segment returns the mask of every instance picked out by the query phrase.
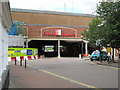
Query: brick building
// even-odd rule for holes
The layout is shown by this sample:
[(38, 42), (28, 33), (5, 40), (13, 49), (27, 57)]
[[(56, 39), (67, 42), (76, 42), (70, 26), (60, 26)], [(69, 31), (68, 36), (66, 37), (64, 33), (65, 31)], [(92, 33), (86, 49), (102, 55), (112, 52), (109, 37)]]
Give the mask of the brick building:
[(26, 40), (27, 40), (26, 46), (35, 48), (39, 48), (39, 54), (42, 55), (42, 54), (46, 56), (79, 56), (79, 54), (87, 54), (89, 53), (88, 42), (81, 39), (82, 37), (82, 35), (81, 35), (84, 30), (88, 30), (88, 25), (95, 16), (93, 15), (87, 14), (73, 13), (65, 12), (47, 11), (35, 10), (21, 9), (17, 9), (13, 8), (12, 11), (12, 19), (18, 21), (23, 21), (25, 24), (25, 35), (27, 36)]

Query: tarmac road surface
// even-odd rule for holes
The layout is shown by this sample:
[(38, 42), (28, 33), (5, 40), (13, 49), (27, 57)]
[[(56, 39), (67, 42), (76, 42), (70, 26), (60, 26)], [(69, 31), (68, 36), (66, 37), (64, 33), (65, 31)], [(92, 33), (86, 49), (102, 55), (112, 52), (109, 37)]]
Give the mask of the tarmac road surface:
[[(71, 86), (69, 84), (68, 89), (69, 87), (78, 88), (118, 88), (118, 68), (100, 65), (94, 64), (90, 62), (86, 62), (85, 60), (82, 60), (78, 58), (44, 58), (46, 59), (32, 60), (27, 61), (27, 66), (35, 69), (39, 71), (37, 72), (42, 72), (50, 76), (52, 76), (52, 78), (57, 78), (61, 80), (65, 81), (65, 83), (71, 83), (75, 85)], [(14, 81), (11, 77), (12, 82), (14, 83)], [(61, 85), (62, 89), (64, 86), (62, 87)], [(53, 83), (55, 83), (54, 81)], [(60, 88), (59, 86), (58, 88)]]

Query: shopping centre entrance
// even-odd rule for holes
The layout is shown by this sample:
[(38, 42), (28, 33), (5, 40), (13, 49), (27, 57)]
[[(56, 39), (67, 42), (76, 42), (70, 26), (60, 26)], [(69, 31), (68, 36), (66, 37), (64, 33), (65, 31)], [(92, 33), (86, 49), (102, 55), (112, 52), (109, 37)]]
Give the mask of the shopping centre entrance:
[(79, 28), (63, 27), (59, 27), (53, 26), (55, 27), (51, 26), (51, 27), (36, 26), (32, 25), (34, 26), (29, 25), (31, 26), (28, 26), (28, 41), (27, 39), (28, 43), (28, 47), (31, 48), (38, 48), (39, 50), (39, 55), (44, 55), (46, 57), (79, 57), (80, 54), (88, 54), (88, 41), (83, 40), (83, 35), (81, 33), (87, 28)]
[(56, 56), (65, 57), (79, 57), (79, 54), (85, 53), (85, 43), (81, 41), (75, 41), (61, 40), (32, 40), (27, 44), (29, 44), (29, 48), (38, 48), (39, 55), (44, 55), (46, 57), (58, 57)]

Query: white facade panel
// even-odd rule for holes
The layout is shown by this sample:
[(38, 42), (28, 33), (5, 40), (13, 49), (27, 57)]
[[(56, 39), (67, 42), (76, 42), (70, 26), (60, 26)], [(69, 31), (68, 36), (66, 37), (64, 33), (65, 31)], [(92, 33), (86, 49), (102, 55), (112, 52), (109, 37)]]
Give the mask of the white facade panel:
[(7, 39), (8, 41), (7, 37), (8, 39), (8, 34), (4, 28), (3, 30), (3, 37), (2, 44), (3, 42), (2, 47), (3, 56), (2, 54), (3, 61), (3, 66), (2, 64), (3, 68), (3, 72), (5, 70), (7, 65), (8, 65), (8, 52), (7, 54), (8, 48), (8, 44), (6, 43), (8, 43)]
[[(2, 82), (2, 73), (7, 69), (8, 61), (8, 33), (6, 32), (6, 28), (3, 28), (5, 27), (1, 24), (3, 23), (0, 23), (0, 78), (1, 82)], [(2, 86), (3, 83), (1, 83), (0, 82), (1, 85), (0, 86)], [(0, 87), (0, 88), (1, 88), (2, 87)]]
[(8, 40), (8, 46), (19, 46), (24, 47), (24, 37), (22, 36), (15, 36), (9, 35)]
[(1, 2), (1, 0), (0, 1), (0, 90), (3, 88), (5, 87), (3, 87), (5, 83), (9, 83), (4, 81), (6, 81), (6, 80), (9, 76), (8, 71), (9, 73), (8, 62), (8, 33), (10, 26), (11, 28), (12, 23), (11, 16), (10, 17), (10, 12), (9, 3), (8, 2), (4, 3)]
[[(2, 25), (1, 25), (1, 17), (0, 17), (0, 82), (1, 82), (1, 77), (2, 77), (2, 29), (1, 29), (2, 28)], [(0, 83), (0, 87), (3, 85)], [(1, 89), (1, 88), (0, 89)]]
[(1, 54), (1, 58), (2, 66), (1, 64), (2, 68), (2, 70), (1, 68), (2, 72), (5, 70), (8, 63), (7, 56), (8, 58), (7, 54), (8, 55), (7, 53), (8, 49), (7, 41), (8, 43), (7, 39), (8, 35), (5, 28), (2, 26), (1, 27), (1, 42), (0, 40), (1, 44), (1, 49), (0, 47)]

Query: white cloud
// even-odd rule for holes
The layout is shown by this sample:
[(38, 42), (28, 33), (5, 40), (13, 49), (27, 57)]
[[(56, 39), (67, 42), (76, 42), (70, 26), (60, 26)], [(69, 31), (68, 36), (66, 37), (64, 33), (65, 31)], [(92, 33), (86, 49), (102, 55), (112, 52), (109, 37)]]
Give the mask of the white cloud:
[(61, 11), (66, 11), (80, 13), (92, 13), (93, 11), (94, 9), (95, 11), (96, 3), (100, 0), (10, 0), (10, 4), (12, 8), (16, 8), (29, 9), (46, 10)]

